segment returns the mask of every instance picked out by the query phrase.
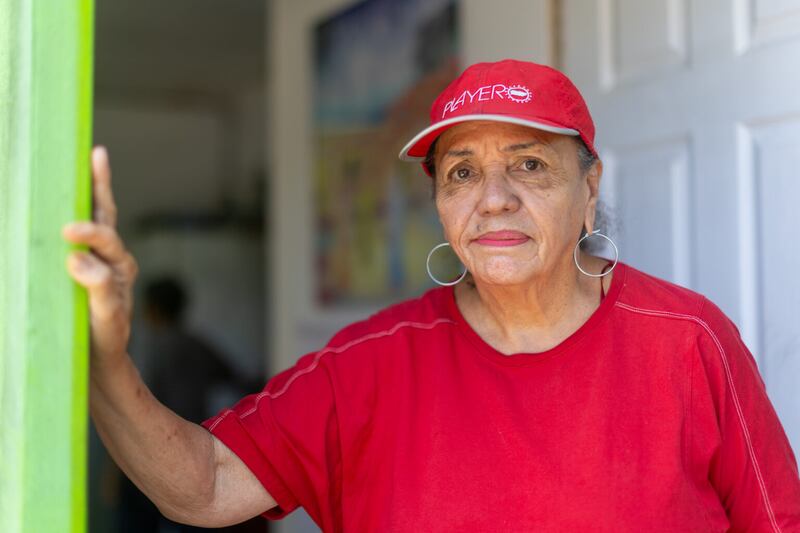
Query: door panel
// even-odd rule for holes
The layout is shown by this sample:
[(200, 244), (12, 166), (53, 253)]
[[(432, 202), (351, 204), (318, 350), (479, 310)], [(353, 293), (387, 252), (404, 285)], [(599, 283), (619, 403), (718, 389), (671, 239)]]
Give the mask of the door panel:
[(561, 65), (581, 89), (596, 120), (598, 147), (607, 164), (603, 190), (620, 220), (620, 256), (641, 269), (697, 290), (715, 301), (738, 325), (744, 339), (757, 360), (771, 398), (795, 449), (800, 451), (800, 398), (795, 385), (800, 379), (800, 330), (793, 321), (800, 307), (800, 249), (794, 240), (798, 220), (796, 202), (800, 189), (800, 5), (800, 0), (593, 0), (563, 0)]
[(741, 54), (752, 48), (771, 43), (794, 38), (800, 33), (800, 0), (735, 0), (735, 21), (737, 49)]
[(638, 0), (601, 0), (598, 4), (599, 42), (601, 57), (601, 85), (608, 90), (620, 84), (649, 78), (654, 75), (684, 67), (688, 59), (688, 40), (686, 18), (686, 0), (665, 0), (654, 2), (642, 2)]
[(656, 276), (673, 279), (684, 285), (690, 283), (691, 238), (688, 221), (690, 215), (689, 210), (688, 188), (690, 179), (689, 146), (685, 140), (667, 140), (644, 146), (627, 147), (613, 152), (614, 164), (616, 171), (616, 199), (621, 223), (619, 229), (619, 246), (626, 251), (623, 259)]
[[(756, 125), (748, 129), (751, 145), (742, 149), (750, 149), (752, 154), (751, 165), (742, 172), (751, 182), (756, 206), (754, 219), (750, 221), (756, 227), (758, 249), (752, 251), (758, 260), (750, 274), (754, 285), (760, 288), (760, 297), (757, 303), (762, 325), (760, 366), (766, 381), (772, 385), (773, 390), (786, 391), (780, 407), (785, 416), (792, 416), (800, 407), (800, 395), (791, 393), (796, 389), (797, 378), (800, 374), (800, 329), (797, 325), (797, 313), (800, 302), (800, 285), (795, 281), (800, 271), (800, 256), (797, 252), (797, 200), (800, 196), (800, 182), (798, 172), (800, 164), (800, 116), (792, 119)], [(793, 442), (800, 443), (800, 428), (796, 425), (787, 425), (787, 431)]]

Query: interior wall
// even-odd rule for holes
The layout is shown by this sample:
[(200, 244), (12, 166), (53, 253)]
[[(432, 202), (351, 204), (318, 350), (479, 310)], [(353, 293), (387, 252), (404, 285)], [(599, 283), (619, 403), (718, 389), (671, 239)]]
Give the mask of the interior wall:
[(109, 149), (113, 173), (113, 187), (119, 211), (119, 228), (123, 238), (135, 236), (137, 220), (155, 211), (182, 210), (208, 210), (214, 208), (219, 194), (216, 175), (222, 164), (221, 140), (225, 133), (220, 114), (214, 107), (200, 106), (172, 107), (169, 102), (140, 100), (121, 97), (99, 101), (95, 107), (96, 141)]
[[(263, 368), (263, 304), (261, 286), (263, 280), (262, 233), (252, 236), (232, 228), (219, 227), (204, 229), (199, 221), (196, 228), (158, 227), (159, 223), (148, 223), (148, 218), (185, 216), (188, 221), (222, 214), (227, 209), (260, 211), (261, 193), (255, 189), (262, 187), (261, 145), (262, 88), (255, 86), (232, 97), (216, 98), (211, 97), (173, 100), (157, 92), (149, 94), (100, 94), (95, 109), (95, 142), (106, 146), (110, 151), (113, 174), (113, 188), (119, 211), (119, 232), (141, 265), (137, 292), (152, 277), (171, 272), (187, 278), (197, 297), (194, 301), (206, 309), (190, 312), (189, 321), (192, 327), (205, 331), (230, 354), (231, 362), (244, 373), (261, 373)], [(245, 279), (253, 289), (237, 293), (236, 299), (241, 309), (253, 312), (236, 323), (241, 326), (251, 321), (255, 323), (234, 335), (225, 327), (232, 315), (221, 300), (217, 305), (207, 305), (207, 301), (215, 301), (214, 291), (224, 290)], [(208, 268), (210, 255), (225, 258), (232, 266), (224, 273)], [(221, 233), (234, 242), (242, 241), (241, 249), (227, 250)], [(254, 257), (247, 257), (248, 245)]]

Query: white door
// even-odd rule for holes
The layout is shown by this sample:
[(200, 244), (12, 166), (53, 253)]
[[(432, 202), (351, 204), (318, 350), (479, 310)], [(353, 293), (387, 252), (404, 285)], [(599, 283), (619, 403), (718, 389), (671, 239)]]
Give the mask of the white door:
[(795, 450), (800, 453), (800, 285), (800, 215), (800, 0), (563, 0), (561, 16), (562, 65), (583, 92), (596, 121), (598, 142), (606, 167), (604, 195), (620, 217), (618, 236), (622, 259), (637, 267), (701, 292), (717, 303), (735, 321), (757, 361), (771, 397)]

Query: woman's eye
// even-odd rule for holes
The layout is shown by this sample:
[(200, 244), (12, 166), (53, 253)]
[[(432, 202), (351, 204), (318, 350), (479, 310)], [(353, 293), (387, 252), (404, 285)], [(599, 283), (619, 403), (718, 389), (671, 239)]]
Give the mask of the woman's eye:
[(459, 180), (465, 180), (469, 178), (471, 174), (470, 170), (466, 168), (459, 168), (461, 169), (457, 169), (454, 173), (454, 177)]
[(542, 165), (540, 161), (536, 159), (529, 159), (524, 161), (523, 165), (525, 169), (525, 170), (532, 171), (538, 170), (540, 169)]

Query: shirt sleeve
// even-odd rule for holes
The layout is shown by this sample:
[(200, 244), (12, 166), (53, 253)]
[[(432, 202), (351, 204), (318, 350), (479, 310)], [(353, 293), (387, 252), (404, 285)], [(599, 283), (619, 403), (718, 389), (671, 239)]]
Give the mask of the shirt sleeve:
[(322, 358), (322, 351), (302, 356), (293, 367), (272, 377), (260, 393), (247, 396), (233, 406), (201, 424), (234, 452), (256, 476), (278, 505), (262, 515), (269, 519), (280, 519), (301, 505), (323, 530), (332, 530), (331, 522), (336, 520), (341, 494), (341, 449), (334, 397), (329, 371)]
[(771, 402), (753, 356), (744, 344), (735, 325), (719, 308), (707, 300), (698, 320), (702, 329), (699, 340), (704, 379), (713, 404), (713, 416), (719, 429), (710, 463), (709, 479), (714, 487), (727, 514), (733, 532), (800, 532), (800, 481), (797, 463), (788, 439)]

